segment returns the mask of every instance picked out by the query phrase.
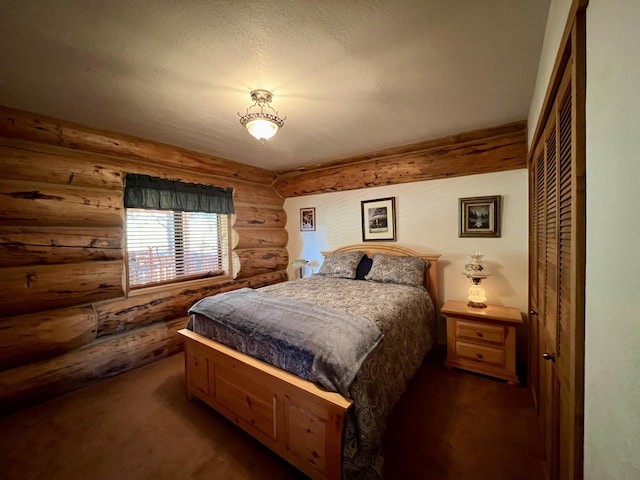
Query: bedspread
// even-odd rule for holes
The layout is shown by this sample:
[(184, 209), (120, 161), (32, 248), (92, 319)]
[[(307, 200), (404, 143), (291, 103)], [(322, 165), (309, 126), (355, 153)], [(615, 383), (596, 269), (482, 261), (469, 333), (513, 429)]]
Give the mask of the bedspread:
[[(370, 355), (362, 365), (345, 396), (354, 400), (354, 405), (347, 415), (343, 440), (343, 479), (373, 479), (382, 478), (383, 464), (382, 439), (390, 414), (433, 343), (435, 335), (435, 316), (433, 303), (424, 288), (313, 275), (299, 280), (263, 287), (259, 291), (349, 313), (369, 320), (382, 332), (383, 337), (374, 353)], [(213, 339), (230, 346), (239, 340), (233, 329), (217, 326)], [(253, 345), (245, 353), (252, 354), (251, 349), (260, 349), (264, 346)]]
[[(382, 338), (380, 330), (367, 319), (353, 314), (323, 307), (291, 298), (287, 298), (248, 288), (233, 291), (202, 299), (190, 308), (189, 313), (197, 313), (221, 323), (249, 341), (254, 341), (267, 347), (254, 353), (254, 357), (290, 371), (305, 379), (321, 385), (327, 389), (348, 396), (348, 389), (362, 364), (378, 345)], [(195, 329), (206, 332), (210, 321)], [(237, 349), (247, 354), (246, 347), (235, 344)], [(277, 361), (278, 357), (287, 357), (287, 363), (283, 364)], [(276, 358), (266, 352), (274, 350), (280, 353)], [(196, 323), (201, 318), (193, 318)]]

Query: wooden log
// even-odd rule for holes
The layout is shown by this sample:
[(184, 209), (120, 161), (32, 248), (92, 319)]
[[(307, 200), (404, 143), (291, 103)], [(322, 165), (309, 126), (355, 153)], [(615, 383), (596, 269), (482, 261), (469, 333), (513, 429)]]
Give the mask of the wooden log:
[(122, 285), (123, 263), (119, 261), (98, 262), (94, 261), (74, 264), (44, 265), (4, 268), (0, 269), (0, 303), (3, 307), (0, 316), (9, 316), (56, 309), (87, 303), (108, 298), (121, 297), (124, 293)]
[(233, 251), (238, 255), (240, 263), (240, 269), (236, 279), (241, 279), (250, 277), (261, 274), (267, 273), (274, 270), (283, 270), (287, 268), (288, 262), (288, 251), (284, 248), (258, 248), (254, 249), (237, 249)]
[[(239, 235), (235, 228), (230, 228), (229, 231), (230, 240), (229, 242), (231, 250), (235, 249), (237, 246), (239, 242)], [(232, 218), (233, 222), (235, 221), (235, 214)]]
[(20, 227), (0, 226), (0, 265), (6, 267), (49, 264), (78, 263), (90, 261), (99, 261), (122, 260), (123, 256), (122, 240), (123, 232), (121, 227), (82, 228), (78, 227), (58, 227), (54, 229), (50, 227)]
[(0, 107), (0, 137), (16, 138), (80, 149), (91, 152), (144, 160), (148, 162), (204, 172), (221, 176), (270, 185), (274, 178), (273, 173), (268, 170), (160, 143), (131, 136), (88, 127), (69, 122), (6, 107)]
[(253, 206), (236, 206), (235, 221), (234, 228), (238, 229), (245, 227), (278, 228), (285, 228), (287, 218), (284, 209), (264, 208)]
[(238, 235), (238, 242), (235, 248), (243, 249), (250, 248), (273, 247), (286, 247), (288, 240), (288, 234), (286, 230), (281, 228), (239, 228), (234, 229)]
[(514, 169), (526, 168), (526, 123), (521, 122), (500, 127), (485, 129), (427, 142), (384, 150), (325, 164), (280, 173), (274, 185), (277, 191), (285, 198), (312, 194), (343, 191), (385, 185), (397, 184), (458, 176), (502, 171)]
[(0, 415), (30, 406), (39, 402), (70, 391), (94, 381), (104, 379), (142, 366), (182, 350), (182, 342), (176, 332), (185, 326), (187, 321), (185, 317), (168, 322), (163, 322), (122, 334), (100, 339), (86, 346), (53, 358), (25, 365), (0, 372)]
[(238, 281), (219, 284), (204, 284), (200, 283), (196, 286), (179, 284), (153, 291), (149, 293), (111, 300), (104, 301), (94, 304), (98, 319), (98, 336), (110, 335), (160, 321), (164, 321), (186, 315), (189, 307), (202, 298), (219, 293), (241, 288), (256, 288), (288, 280), (286, 270), (280, 270), (258, 275)]
[(105, 158), (68, 149), (52, 149), (48, 152), (37, 151), (32, 148), (27, 149), (14, 146), (0, 145), (0, 166), (5, 180), (16, 180), (95, 188), (100, 188), (108, 190), (120, 190), (123, 185), (123, 175), (120, 169), (110, 168), (105, 164)]
[(0, 370), (11, 368), (31, 362), (55, 356), (93, 342), (96, 338), (97, 330), (97, 317), (95, 311), (90, 307), (73, 307), (65, 309), (54, 310), (0, 319)]
[(5, 181), (0, 181), (0, 222), (5, 225), (18, 225), (22, 226), (41, 225), (70, 226), (121, 226), (123, 222), (123, 196), (122, 191), (91, 190), (47, 184)]
[[(64, 159), (67, 169), (55, 170), (55, 174), (47, 179), (48, 171), (40, 165), (33, 177), (29, 176), (29, 170), (21, 167), (6, 178), (25, 179), (41, 182), (76, 185), (96, 186), (96, 180), (85, 177), (91, 172), (85, 170), (86, 165), (94, 165), (98, 172), (94, 172), (106, 186), (112, 175), (119, 174), (119, 185), (113, 185), (113, 189), (121, 189), (125, 173), (143, 174), (195, 183), (234, 189), (234, 203), (239, 204), (249, 204), (282, 206), (284, 200), (270, 184), (249, 182), (244, 179), (227, 178), (206, 173), (201, 170), (192, 170), (135, 159), (125, 159), (43, 144), (0, 137), (0, 145), (9, 150), (19, 152), (14, 154), (29, 158), (32, 152), (35, 157), (55, 158)], [(71, 168), (76, 173), (71, 180)], [(0, 154), (0, 165), (3, 158)], [(76, 167), (77, 163), (82, 167)]]
[(453, 147), (464, 144), (471, 143), (505, 135), (518, 134), (526, 134), (527, 124), (524, 120), (519, 122), (515, 122), (498, 126), (469, 131), (416, 143), (397, 146), (382, 150), (341, 158), (334, 160), (312, 165), (306, 165), (286, 170), (275, 171), (278, 176), (285, 176), (332, 167), (380, 159), (381, 158), (413, 153), (422, 151), (426, 151), (442, 147)]
[(234, 189), (234, 203), (236, 207), (241, 206), (249, 206), (256, 205), (280, 207), (284, 204), (284, 200), (272, 185), (267, 186), (265, 185), (249, 184), (241, 185), (238, 183), (232, 184), (228, 182)]

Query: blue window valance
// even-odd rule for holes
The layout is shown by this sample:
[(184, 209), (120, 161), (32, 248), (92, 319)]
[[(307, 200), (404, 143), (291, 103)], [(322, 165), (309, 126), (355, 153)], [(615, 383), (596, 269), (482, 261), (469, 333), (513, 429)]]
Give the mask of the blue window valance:
[(125, 208), (138, 208), (142, 209), (199, 212), (223, 214), (233, 214), (235, 211), (233, 203), (233, 190), (229, 188), (224, 188), (184, 182), (136, 174), (127, 174), (125, 184), (125, 195), (124, 202)]

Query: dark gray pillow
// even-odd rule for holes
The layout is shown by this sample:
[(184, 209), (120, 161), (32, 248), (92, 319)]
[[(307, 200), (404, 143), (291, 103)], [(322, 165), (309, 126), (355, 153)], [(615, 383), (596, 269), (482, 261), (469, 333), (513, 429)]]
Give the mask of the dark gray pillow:
[(333, 277), (355, 279), (358, 265), (364, 255), (364, 251), (352, 251), (348, 252), (343, 252), (332, 254), (325, 256), (323, 263), (320, 268), (318, 274)]
[(424, 285), (424, 276), (425, 270), (428, 266), (428, 261), (418, 257), (408, 256), (398, 256), (382, 254), (375, 254), (373, 257), (373, 263), (369, 273), (364, 277), (368, 281), (373, 281), (383, 283), (392, 283), (419, 287)]

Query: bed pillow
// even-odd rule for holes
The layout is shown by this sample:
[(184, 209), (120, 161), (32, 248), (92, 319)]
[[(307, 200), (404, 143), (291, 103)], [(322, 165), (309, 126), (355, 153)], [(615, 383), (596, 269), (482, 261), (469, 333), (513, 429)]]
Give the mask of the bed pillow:
[(365, 277), (366, 281), (371, 281), (383, 283), (392, 283), (419, 287), (424, 285), (424, 277), (425, 269), (428, 265), (428, 261), (418, 257), (408, 256), (398, 256), (382, 254), (374, 254), (373, 261), (370, 271)]
[(365, 255), (363, 251), (350, 251), (331, 254), (325, 256), (324, 260), (319, 270), (318, 274), (333, 277), (355, 279), (358, 265), (363, 256)]
[(360, 261), (357, 268), (356, 273), (356, 280), (365, 280), (365, 276), (367, 275), (371, 268), (372, 264), (372, 259), (365, 254)]

